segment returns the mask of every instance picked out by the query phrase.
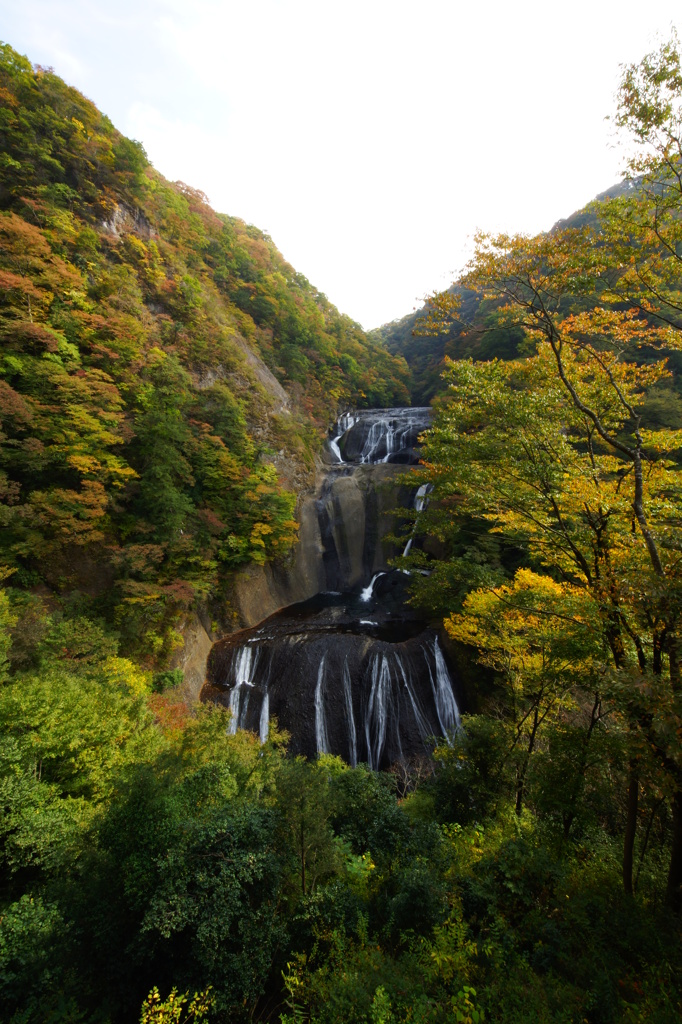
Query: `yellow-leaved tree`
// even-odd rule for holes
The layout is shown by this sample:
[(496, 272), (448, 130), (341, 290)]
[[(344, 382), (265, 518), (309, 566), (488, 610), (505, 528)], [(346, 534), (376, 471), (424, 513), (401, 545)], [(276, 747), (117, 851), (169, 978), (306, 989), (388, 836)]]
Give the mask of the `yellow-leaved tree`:
[[(678, 910), (682, 908), (682, 700), (680, 615), (682, 608), (680, 451), (682, 426), (650, 415), (651, 403), (672, 378), (665, 358), (682, 348), (682, 77), (675, 39), (624, 73), (617, 121), (642, 145), (630, 168), (644, 175), (611, 204), (596, 208), (588, 226), (558, 229), (538, 237), (481, 235), (461, 287), (477, 290), (486, 307), (488, 326), (524, 331), (526, 357), (510, 361), (449, 363), (445, 373), (447, 388), (423, 452), (434, 489), (430, 527), (443, 536), (453, 512), (479, 520), (524, 550), (535, 574), (518, 574), (512, 586), (491, 585), (468, 598), (461, 613), (447, 623), (452, 636), (477, 644), (485, 661), (504, 671), (516, 695), (523, 694), (516, 729), (530, 756), (540, 723), (589, 681), (593, 711), (585, 728), (592, 730), (607, 696), (626, 737), (628, 770), (622, 881), (631, 893), (638, 804), (642, 786), (654, 787), (670, 801), (673, 826), (666, 900)], [(458, 313), (451, 293), (432, 301), (432, 323), (441, 326)], [(521, 806), (525, 768), (521, 761), (517, 802)], [(590, 634), (587, 648), (579, 638)]]

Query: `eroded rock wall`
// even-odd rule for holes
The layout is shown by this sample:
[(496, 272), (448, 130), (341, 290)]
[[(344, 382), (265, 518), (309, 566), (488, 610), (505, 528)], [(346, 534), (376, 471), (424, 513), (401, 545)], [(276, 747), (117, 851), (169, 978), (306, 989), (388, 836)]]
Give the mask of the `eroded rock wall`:
[(234, 603), (242, 626), (251, 626), (283, 607), (305, 600), (321, 592), (333, 590), (350, 591), (377, 572), (387, 569), (389, 560), (401, 552), (388, 536), (399, 529), (404, 508), (410, 505), (413, 489), (400, 482), (407, 467), (387, 464), (360, 466), (340, 465), (319, 470), (314, 491), (304, 497), (300, 509), (299, 540), (287, 559), (263, 566), (251, 566), (237, 577), (234, 588)]
[[(299, 538), (287, 558), (262, 566), (250, 565), (235, 576), (230, 597), (231, 613), (222, 624), (222, 634), (253, 626), (282, 609), (328, 592), (352, 593), (389, 568), (389, 561), (401, 553), (404, 544), (390, 539), (399, 533), (406, 509), (413, 507), (416, 488), (406, 482), (410, 465), (418, 461), (418, 440), (429, 419), (429, 409), (378, 409), (346, 414), (336, 423), (315, 474), (314, 483), (303, 495), (299, 504)], [(184, 630), (185, 646), (174, 662), (186, 672), (186, 693), (195, 693), (198, 678), (204, 673), (211, 631), (189, 620)], [(280, 468), (286, 477), (287, 465)], [(295, 486), (306, 486), (300, 479)]]

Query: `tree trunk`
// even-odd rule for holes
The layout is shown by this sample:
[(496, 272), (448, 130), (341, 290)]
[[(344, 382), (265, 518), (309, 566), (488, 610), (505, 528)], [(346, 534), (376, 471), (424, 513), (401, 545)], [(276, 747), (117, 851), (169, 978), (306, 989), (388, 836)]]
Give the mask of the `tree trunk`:
[(515, 809), (515, 813), (520, 816), (522, 812), (524, 796), (525, 782), (528, 767), (534, 748), (535, 740), (539, 724), (539, 716), (537, 706), (534, 710), (533, 720), (533, 724), (530, 735), (527, 751), (522, 765), (517, 775), (517, 788)]
[(586, 733), (576, 773), (571, 808), (563, 818), (563, 826), (564, 840), (568, 841), (572, 825), (576, 815), (577, 803), (584, 789), (585, 777), (587, 769), (588, 747), (597, 722), (600, 716), (601, 704), (600, 692), (596, 692), (590, 719), (590, 723)]
[(666, 904), (676, 913), (682, 913), (682, 792), (677, 791), (672, 801), (673, 838), (666, 894)]
[(625, 829), (622, 872), (624, 891), (631, 896), (633, 892), (633, 875), (634, 849), (637, 821), (639, 782), (636, 763), (631, 760), (627, 802), (627, 816)]
[(644, 859), (646, 853), (653, 824), (656, 814), (663, 801), (661, 797), (654, 805), (651, 811), (647, 825), (643, 842), (641, 848), (637, 870), (634, 881), (634, 889), (637, 889), (640, 874)]

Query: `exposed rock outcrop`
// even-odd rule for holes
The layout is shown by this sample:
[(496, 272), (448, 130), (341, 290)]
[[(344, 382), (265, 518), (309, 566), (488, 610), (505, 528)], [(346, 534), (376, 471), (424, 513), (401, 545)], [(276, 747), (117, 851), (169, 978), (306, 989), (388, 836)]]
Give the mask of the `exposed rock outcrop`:
[(182, 695), (184, 700), (189, 704), (197, 701), (206, 678), (206, 666), (214, 641), (210, 631), (210, 623), (202, 621), (196, 613), (190, 613), (179, 626), (179, 631), (183, 637), (184, 644), (176, 653), (171, 662), (171, 668), (180, 668), (183, 672)]
[(108, 218), (101, 222), (102, 230), (117, 237), (132, 232), (147, 240), (156, 237), (157, 233), (145, 215), (137, 208), (121, 202), (116, 204), (111, 211)]
[(234, 600), (242, 625), (251, 626), (282, 608), (328, 590), (347, 591), (365, 581), (375, 573), (387, 569), (389, 560), (401, 551), (388, 537), (398, 529), (406, 507), (410, 507), (413, 489), (398, 482), (406, 467), (385, 464), (352, 466), (340, 464), (318, 472), (315, 490), (302, 500), (299, 515), (299, 539), (287, 560), (260, 566), (251, 566), (237, 576), (233, 590)]
[(384, 584), (356, 594), (329, 594), (292, 607), (249, 630), (225, 638), (214, 645), (208, 664), (209, 683), (202, 696), (231, 708), (233, 728), (248, 728), (266, 739), (271, 718), (291, 734), (291, 751), (309, 756), (324, 752), (341, 755), (351, 764), (365, 762), (375, 769), (387, 768), (395, 762), (429, 754), (433, 737), (446, 736), (459, 724), (459, 712), (450, 672), (436, 633), (403, 608), (404, 578), (397, 570), (383, 576)]

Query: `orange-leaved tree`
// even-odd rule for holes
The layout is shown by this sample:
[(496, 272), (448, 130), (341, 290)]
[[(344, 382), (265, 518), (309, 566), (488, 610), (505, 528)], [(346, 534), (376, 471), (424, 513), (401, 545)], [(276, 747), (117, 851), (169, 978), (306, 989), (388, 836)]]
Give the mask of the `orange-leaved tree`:
[[(493, 530), (523, 545), (532, 564), (563, 588), (557, 609), (576, 588), (583, 590), (602, 639), (599, 697), (607, 694), (618, 711), (627, 739), (628, 763), (623, 878), (626, 891), (632, 891), (632, 864), (640, 790), (645, 781), (669, 797), (672, 816), (672, 836), (667, 898), (672, 907), (682, 908), (682, 679), (680, 675), (682, 590), (680, 558), (682, 513), (678, 452), (682, 444), (682, 431), (647, 415), (647, 404), (672, 375), (665, 358), (682, 348), (679, 289), (682, 194), (681, 106), (682, 85), (679, 56), (673, 42), (624, 73), (618, 124), (634, 131), (647, 154), (633, 159), (632, 168), (645, 174), (612, 206), (596, 210), (595, 222), (579, 228), (566, 227), (538, 237), (478, 235), (476, 253), (461, 284), (484, 297), (494, 327), (524, 331), (528, 357), (508, 362), (450, 364), (444, 376), (449, 386), (424, 452), (442, 509), (456, 500), (459, 511), (489, 522)], [(432, 320), (438, 327), (458, 312), (451, 296), (439, 296), (432, 302)], [(476, 616), (471, 598), (455, 630), (460, 636)], [(559, 612), (553, 615), (553, 629), (565, 632)], [(531, 615), (517, 599), (515, 615)], [(437, 501), (430, 512), (437, 530)], [(552, 619), (551, 601), (543, 609)]]

